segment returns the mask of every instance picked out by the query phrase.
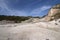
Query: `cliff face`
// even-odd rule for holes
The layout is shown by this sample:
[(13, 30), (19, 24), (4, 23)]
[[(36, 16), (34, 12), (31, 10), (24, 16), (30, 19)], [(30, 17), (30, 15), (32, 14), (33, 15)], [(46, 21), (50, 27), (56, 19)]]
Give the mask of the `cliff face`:
[(48, 14), (45, 18), (46, 21), (50, 21), (55, 19), (56, 17), (57, 19), (58, 14), (60, 18), (60, 4), (57, 5), (53, 6), (50, 10)]

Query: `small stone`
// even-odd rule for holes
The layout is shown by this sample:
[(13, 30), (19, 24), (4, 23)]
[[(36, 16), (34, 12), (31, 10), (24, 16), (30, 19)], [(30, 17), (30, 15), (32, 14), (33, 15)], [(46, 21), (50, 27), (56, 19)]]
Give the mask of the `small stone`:
[(45, 39), (48, 40), (50, 39)]
[(58, 25), (56, 22), (55, 25)]
[(59, 22), (60, 22), (60, 21), (59, 20)]

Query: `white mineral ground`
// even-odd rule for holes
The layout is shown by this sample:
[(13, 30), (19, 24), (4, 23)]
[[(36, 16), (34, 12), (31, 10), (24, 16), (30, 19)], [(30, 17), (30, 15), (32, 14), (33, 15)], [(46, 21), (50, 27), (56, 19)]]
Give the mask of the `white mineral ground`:
[(28, 23), (22, 23), (8, 24), (0, 24), (0, 40), (60, 40), (60, 25), (59, 21), (60, 19), (56, 20), (58, 21), (54, 21), (54, 20), (50, 22), (42, 22)]

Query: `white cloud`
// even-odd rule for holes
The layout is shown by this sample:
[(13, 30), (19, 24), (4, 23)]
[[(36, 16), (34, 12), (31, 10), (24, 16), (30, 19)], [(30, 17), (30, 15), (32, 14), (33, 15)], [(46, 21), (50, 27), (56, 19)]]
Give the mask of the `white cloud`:
[[(18, 10), (14, 10), (10, 9), (6, 3), (5, 4), (5, 0), (0, 0), (0, 9), (1, 7), (0, 16), (1, 14), (12, 15), (16, 15), (20, 16), (18, 15), (23, 16), (28, 16), (29, 15), (26, 11)], [(40, 7), (31, 11), (30, 15), (33, 15), (37, 16), (42, 12), (50, 8), (52, 6), (43, 6), (41, 7)], [(17, 1), (18, 0), (16, 0), (16, 1)]]
[(14, 10), (10, 10), (12, 9), (8, 8), (8, 6), (5, 2), (5, 0), (0, 0), (0, 9), (1, 7), (0, 15), (4, 15), (2, 14), (6, 15), (4, 14), (9, 15), (17, 15), (20, 16), (18, 15), (23, 16), (27, 16), (26, 12), (24, 11)]
[(42, 12), (46, 10), (51, 8), (51, 6), (44, 6), (40, 7), (36, 9), (34, 9), (31, 13), (31, 14), (35, 14), (38, 15)]
[(15, 10), (12, 10), (8, 13), (13, 13), (9, 15), (21, 16), (27, 16), (27, 13), (24, 11)]

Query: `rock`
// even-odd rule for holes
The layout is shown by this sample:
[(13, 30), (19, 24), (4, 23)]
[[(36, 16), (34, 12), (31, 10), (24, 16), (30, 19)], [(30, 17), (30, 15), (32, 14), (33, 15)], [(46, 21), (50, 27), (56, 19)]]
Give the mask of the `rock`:
[(56, 18), (60, 17), (60, 4), (53, 6), (50, 10), (47, 16), (43, 18), (45, 18), (45, 21), (50, 21), (56, 19), (54, 18), (58, 19)]

